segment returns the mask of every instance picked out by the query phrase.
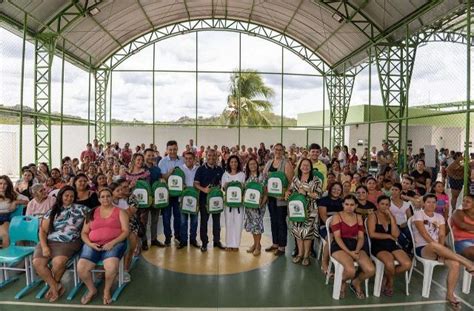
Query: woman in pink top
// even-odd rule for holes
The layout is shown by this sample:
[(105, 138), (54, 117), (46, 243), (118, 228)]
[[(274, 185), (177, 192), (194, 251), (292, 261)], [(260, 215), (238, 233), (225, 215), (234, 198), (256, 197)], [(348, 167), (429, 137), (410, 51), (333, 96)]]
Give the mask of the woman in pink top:
[(92, 279), (91, 270), (95, 268), (96, 264), (102, 260), (105, 271), (105, 282), (103, 300), (104, 304), (111, 304), (111, 287), (117, 274), (119, 262), (125, 252), (127, 247), (125, 241), (129, 234), (129, 218), (126, 212), (113, 205), (112, 196), (112, 191), (107, 188), (103, 188), (99, 193), (100, 206), (92, 210), (84, 225), (81, 236), (84, 243), (78, 264), (79, 277), (86, 285), (89, 291), (81, 299), (81, 304), (88, 304), (96, 294), (97, 290)]
[(31, 191), (34, 198), (28, 203), (26, 211), (26, 215), (37, 216), (42, 216), (48, 212), (52, 207), (56, 201), (56, 198), (48, 195), (45, 187), (41, 184), (36, 184), (31, 187)]
[(367, 194), (367, 200), (371, 202), (376, 206), (377, 206), (377, 198), (383, 194), (382, 191), (378, 190), (377, 187), (377, 182), (375, 178), (373, 177), (368, 177), (366, 180), (366, 186), (368, 191)]
[(464, 196), (461, 210), (457, 209), (453, 214), (451, 219), (452, 223), (452, 227), (454, 239), (454, 243), (456, 252), (471, 260), (474, 260), (474, 195), (469, 194)]

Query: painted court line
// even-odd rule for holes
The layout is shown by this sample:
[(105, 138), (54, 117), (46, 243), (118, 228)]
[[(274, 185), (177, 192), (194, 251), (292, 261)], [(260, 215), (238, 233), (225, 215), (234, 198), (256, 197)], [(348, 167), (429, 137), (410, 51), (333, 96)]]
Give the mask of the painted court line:
[(253, 309), (251, 310), (319, 310), (342, 309), (369, 309), (378, 308), (427, 305), (438, 304), (445, 304), (446, 300), (436, 300), (434, 301), (422, 301), (398, 303), (371, 304), (359, 305), (316, 306), (312, 307), (308, 306), (296, 307), (280, 307), (242, 308), (222, 307), (216, 308), (198, 308), (186, 307), (182, 308), (172, 307), (122, 306), (85, 305), (73, 304), (38, 303), (32, 302), (4, 301), (0, 301), (0, 305), (32, 306), (54, 308), (58, 308), (93, 309), (120, 310), (182, 310), (189, 309), (206, 311), (204, 310), (214, 310), (218, 309), (229, 310), (236, 310), (236, 311)]
[[(470, 310), (474, 310), (474, 306), (470, 304), (463, 299), (457, 295), (456, 294), (457, 299), (464, 304), (470, 308)], [(443, 289), (445, 292), (447, 289), (439, 283), (433, 279), (432, 278), (432, 283)], [(423, 273), (419, 270), (416, 268), (413, 269), (422, 276), (423, 276)], [(446, 304), (446, 301), (445, 302)]]

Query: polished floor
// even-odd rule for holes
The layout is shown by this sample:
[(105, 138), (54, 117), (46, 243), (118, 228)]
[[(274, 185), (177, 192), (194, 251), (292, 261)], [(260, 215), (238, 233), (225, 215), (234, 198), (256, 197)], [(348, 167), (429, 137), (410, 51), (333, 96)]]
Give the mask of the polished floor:
[[(64, 310), (68, 309), (109, 310), (163, 310), (187, 308), (192, 309), (225, 309), (308, 310), (428, 310), (451, 310), (444, 300), (445, 294), (445, 272), (443, 268), (436, 268), (429, 300), (421, 297), (422, 278), (420, 273), (415, 270), (410, 287), (410, 296), (405, 296), (403, 276), (397, 279), (395, 285), (395, 295), (390, 298), (382, 296), (378, 298), (372, 296), (373, 284), (370, 283), (370, 297), (359, 301), (352, 292), (348, 291), (344, 299), (336, 301), (331, 298), (332, 284), (326, 285), (318, 263), (313, 261), (311, 266), (307, 267), (293, 264), (289, 255), (277, 258), (267, 253), (257, 258), (244, 252), (251, 242), (251, 235), (244, 233), (242, 239), (242, 245), (239, 253), (229, 253), (210, 248), (208, 252), (203, 254), (197, 249), (191, 248), (179, 250), (173, 247), (163, 249), (152, 248), (141, 256), (131, 272), (132, 281), (124, 290), (118, 301), (109, 306), (102, 306), (100, 298), (96, 297), (89, 306), (80, 306), (80, 298), (84, 291), (83, 289), (73, 301), (67, 301), (64, 296), (55, 305), (35, 298), (37, 288), (20, 300), (12, 298), (24, 283), (22, 279), (0, 290), (0, 310)], [(474, 310), (474, 292), (470, 295), (463, 295), (458, 287), (457, 292), (462, 303), (462, 310)], [(266, 245), (270, 244), (271, 238), (267, 234), (263, 240)], [(70, 287), (71, 281), (66, 274), (64, 281)], [(265, 227), (269, 228), (268, 218)]]

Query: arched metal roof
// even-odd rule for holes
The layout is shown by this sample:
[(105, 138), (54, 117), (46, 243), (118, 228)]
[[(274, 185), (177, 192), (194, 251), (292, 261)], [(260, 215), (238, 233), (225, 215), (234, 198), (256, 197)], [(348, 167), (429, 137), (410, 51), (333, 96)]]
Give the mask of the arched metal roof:
[(29, 33), (33, 35), (44, 32), (58, 32), (63, 40), (58, 40), (57, 47), (65, 51), (68, 56), (83, 64), (90, 64), (94, 67), (99, 66), (112, 55), (137, 38), (148, 32), (179, 22), (216, 18), (243, 21), (264, 26), (284, 34), (292, 38), (317, 55), (331, 68), (349, 68), (359, 63), (367, 58), (367, 48), (377, 42), (396, 42), (406, 38), (408, 24), (408, 33), (412, 34), (452, 12), (462, 9), (465, 5), (463, 1), (455, 0), (348, 0), (342, 1), (324, 0), (79, 0), (4, 0), (0, 2), (2, 20), (18, 26), (23, 23), (25, 12), (28, 16), (27, 25)]

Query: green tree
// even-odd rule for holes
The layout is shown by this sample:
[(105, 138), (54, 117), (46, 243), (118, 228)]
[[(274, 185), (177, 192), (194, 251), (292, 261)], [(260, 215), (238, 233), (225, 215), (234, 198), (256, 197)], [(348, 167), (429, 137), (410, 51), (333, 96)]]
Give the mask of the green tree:
[(238, 124), (239, 120), (239, 101), (240, 103), (240, 120), (241, 124), (250, 125), (254, 125), (269, 126), (271, 123), (268, 117), (271, 113), (272, 108), (272, 104), (269, 100), (274, 96), (274, 90), (270, 87), (266, 86), (261, 75), (254, 70), (245, 70), (240, 73), (234, 72), (231, 77), (230, 86), (230, 94), (227, 100), (227, 105), (222, 115), (227, 124), (234, 125)]

